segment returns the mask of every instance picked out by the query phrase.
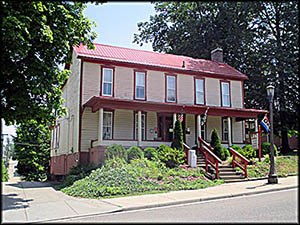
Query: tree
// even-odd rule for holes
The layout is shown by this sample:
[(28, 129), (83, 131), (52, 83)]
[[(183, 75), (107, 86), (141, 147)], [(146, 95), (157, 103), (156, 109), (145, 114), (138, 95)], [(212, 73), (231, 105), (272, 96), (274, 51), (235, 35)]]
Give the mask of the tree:
[(49, 174), (50, 150), (50, 137), (51, 133), (49, 127), (41, 124), (34, 120), (31, 120), (18, 126), (16, 132), (17, 135), (14, 139), (15, 147), (15, 156), (18, 161), (17, 167), (17, 171), (20, 175), (24, 176), (26, 181), (42, 181), (46, 179)]
[(95, 32), (91, 32), (91, 28), (92, 24), (89, 19), (83, 16), (83, 10), (86, 6), (81, 2), (55, 1), (45, 1), (41, 2), (33, 1), (1, 1), (2, 17), (1, 32), (2, 30), (2, 49), (1, 56), (2, 74), (1, 79), (1, 115), (4, 119), (6, 124), (21, 123), (34, 119), (41, 123), (50, 123), (54, 121), (56, 117), (65, 112), (62, 106), (61, 89), (62, 85), (67, 79), (69, 74), (68, 70), (60, 70), (59, 65), (71, 63), (71, 50), (73, 46), (78, 45), (82, 43), (93, 49), (93, 41), (96, 36)]
[(174, 149), (175, 148), (181, 151), (182, 152), (184, 151), (183, 140), (183, 132), (181, 123), (179, 119), (177, 119), (175, 123), (174, 133), (174, 137), (172, 142), (171, 147), (172, 148)]
[(224, 148), (222, 145), (217, 131), (216, 128), (214, 128), (211, 135), (211, 140), (210, 144), (211, 146), (214, 150), (213, 152), (222, 160), (226, 160), (226, 159), (230, 154), (227, 148)]
[(217, 47), (223, 48), (225, 62), (247, 75), (250, 79), (245, 82), (245, 98), (246, 108), (268, 109), (268, 103), (266, 97), (266, 86), (272, 81), (276, 86), (275, 99), (274, 127), (275, 134), (282, 136), (283, 152), (289, 150), (287, 139), (287, 130), (298, 130), (298, 120), (297, 109), (299, 105), (299, 80), (298, 76), (299, 48), (298, 42), (299, 38), (299, 17), (298, 1), (288, 2), (155, 2), (156, 16), (150, 16), (150, 21), (138, 23), (139, 33), (134, 35), (134, 42), (141, 44), (151, 41), (153, 49), (156, 51), (207, 59), (210, 59), (210, 52)]

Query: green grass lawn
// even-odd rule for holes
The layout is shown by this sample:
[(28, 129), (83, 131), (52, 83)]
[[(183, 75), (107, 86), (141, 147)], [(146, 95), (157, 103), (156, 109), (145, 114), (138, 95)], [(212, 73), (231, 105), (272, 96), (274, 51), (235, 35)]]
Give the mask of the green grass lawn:
[[(275, 157), (275, 172), (278, 177), (285, 177), (289, 175), (298, 175), (298, 156), (294, 155), (289, 155), (285, 156), (279, 156)], [(262, 162), (256, 162), (256, 163), (252, 165), (248, 165), (247, 169), (248, 177), (250, 178), (263, 177), (267, 177), (269, 173), (270, 169), (270, 165), (268, 157), (267, 159), (263, 159)], [(237, 168), (238, 171), (241, 171), (240, 168)]]
[(74, 182), (73, 184), (56, 186), (57, 188), (68, 195), (87, 198), (106, 198), (154, 193), (158, 193), (179, 190), (187, 190), (204, 188), (224, 183), (224, 181), (216, 179), (212, 181), (204, 176), (205, 171), (201, 168), (191, 168), (181, 165), (180, 167), (171, 169), (164, 166), (164, 164), (158, 162), (145, 159), (140, 159), (132, 160), (130, 164), (118, 159), (113, 160), (107, 160), (102, 167), (94, 170), (87, 176)]

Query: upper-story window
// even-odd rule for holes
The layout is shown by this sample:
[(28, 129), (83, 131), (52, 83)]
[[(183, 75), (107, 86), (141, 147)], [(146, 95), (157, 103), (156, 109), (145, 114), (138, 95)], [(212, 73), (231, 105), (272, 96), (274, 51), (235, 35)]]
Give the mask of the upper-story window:
[(222, 106), (226, 107), (230, 107), (230, 83), (228, 82), (222, 81), (221, 84), (221, 94)]
[(204, 87), (204, 79), (195, 79), (195, 103), (198, 104), (205, 104), (205, 100)]
[(135, 99), (141, 100), (145, 100), (146, 98), (146, 73), (144, 72), (140, 72), (136, 71), (135, 74)]
[(172, 75), (166, 75), (166, 101), (169, 102), (176, 102), (176, 76)]
[(113, 69), (111, 68), (102, 68), (102, 96), (113, 96)]

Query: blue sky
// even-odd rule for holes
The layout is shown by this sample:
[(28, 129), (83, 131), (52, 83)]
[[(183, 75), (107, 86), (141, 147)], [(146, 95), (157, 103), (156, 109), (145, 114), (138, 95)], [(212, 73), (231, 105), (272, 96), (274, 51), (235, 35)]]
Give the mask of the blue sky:
[(149, 2), (107, 2), (109, 3), (99, 4), (99, 5), (88, 3), (87, 7), (84, 11), (84, 15), (88, 17), (92, 21), (96, 21), (97, 27), (93, 27), (93, 29), (98, 35), (97, 39), (93, 42), (97, 43), (111, 45), (121, 47), (125, 47), (144, 50), (148, 50), (152, 51), (151, 43), (143, 44), (142, 48), (136, 43), (132, 43), (134, 35), (138, 30), (137, 23), (142, 22), (149, 21), (150, 15), (155, 15), (154, 5)]

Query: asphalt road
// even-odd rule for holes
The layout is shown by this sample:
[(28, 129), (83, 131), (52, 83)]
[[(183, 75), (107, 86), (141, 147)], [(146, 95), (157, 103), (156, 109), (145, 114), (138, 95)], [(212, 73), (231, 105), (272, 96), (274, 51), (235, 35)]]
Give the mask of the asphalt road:
[(132, 222), (149, 223), (167, 222), (172, 223), (240, 223), (299, 223), (298, 206), (298, 188), (296, 189), (286, 190), (253, 195), (201, 202), (172, 206), (121, 212), (88, 217), (56, 221), (61, 223), (70, 222), (75, 223), (80, 222), (97, 223), (101, 222), (108, 223), (128, 223)]

